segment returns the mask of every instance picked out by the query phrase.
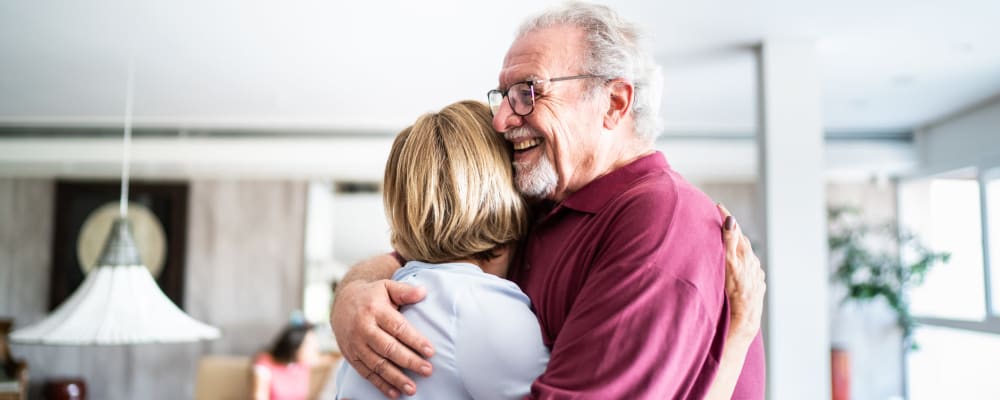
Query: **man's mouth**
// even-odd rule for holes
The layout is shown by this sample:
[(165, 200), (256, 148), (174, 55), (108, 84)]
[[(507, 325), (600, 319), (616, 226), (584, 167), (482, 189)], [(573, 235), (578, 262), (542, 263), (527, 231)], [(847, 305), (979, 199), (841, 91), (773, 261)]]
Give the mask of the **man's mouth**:
[(513, 145), (513, 149), (516, 151), (522, 151), (530, 149), (535, 147), (542, 143), (542, 138), (532, 138), (526, 140), (514, 142)]

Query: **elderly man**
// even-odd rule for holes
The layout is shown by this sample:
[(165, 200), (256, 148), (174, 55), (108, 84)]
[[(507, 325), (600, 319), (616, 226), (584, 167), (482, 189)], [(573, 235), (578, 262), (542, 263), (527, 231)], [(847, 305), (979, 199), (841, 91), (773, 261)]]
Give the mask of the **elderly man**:
[[(726, 295), (725, 252), (719, 236), (722, 222), (712, 201), (670, 168), (662, 154), (652, 150), (658, 127), (661, 82), (657, 65), (642, 47), (639, 29), (603, 6), (570, 3), (525, 22), (506, 55), (497, 88), (488, 93), (494, 128), (513, 144), (516, 186), (526, 196), (537, 200), (532, 228), (520, 247), (509, 275), (530, 297), (552, 356), (546, 370), (531, 386), (531, 397), (620, 399), (629, 398), (703, 398), (710, 395), (713, 379), (729, 379), (734, 399), (762, 399), (764, 395), (764, 362), (762, 342), (756, 331), (726, 343), (731, 318)], [(412, 394), (416, 387), (396, 366), (429, 375), (432, 366), (414, 352), (430, 357), (435, 350), (395, 312), (395, 305), (410, 304), (422, 298), (423, 291), (385, 280), (400, 262), (383, 255), (356, 267), (346, 279), (335, 305), (332, 319), (338, 341), (352, 365), (387, 395)], [(746, 360), (740, 376), (715, 376), (725, 348), (733, 345)]]

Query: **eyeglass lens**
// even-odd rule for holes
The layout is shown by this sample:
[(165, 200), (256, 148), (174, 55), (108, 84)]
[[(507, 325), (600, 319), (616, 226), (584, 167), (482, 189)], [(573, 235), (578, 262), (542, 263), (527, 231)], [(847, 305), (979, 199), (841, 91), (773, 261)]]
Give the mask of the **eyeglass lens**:
[[(512, 85), (507, 92), (507, 99), (515, 114), (521, 116), (525, 116), (529, 114), (533, 111), (534, 99), (534, 89), (532, 84), (526, 82), (523, 82)], [(493, 114), (496, 115), (502, 105), (504, 94), (498, 90), (493, 90), (488, 93), (489, 104)]]

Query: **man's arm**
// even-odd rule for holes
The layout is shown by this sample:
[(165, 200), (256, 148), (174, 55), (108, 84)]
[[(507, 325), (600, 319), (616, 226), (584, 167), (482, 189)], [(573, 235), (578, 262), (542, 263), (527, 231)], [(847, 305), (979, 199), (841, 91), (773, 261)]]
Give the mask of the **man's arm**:
[(412, 396), (416, 391), (416, 384), (399, 369), (409, 369), (426, 376), (430, 375), (432, 368), (430, 363), (414, 352), (414, 348), (426, 357), (432, 356), (434, 351), (430, 342), (410, 326), (398, 310), (400, 305), (416, 303), (424, 298), (424, 288), (415, 287), (390, 280), (393, 273), (400, 268), (400, 263), (391, 254), (384, 254), (358, 263), (347, 273), (339, 285), (331, 313), (331, 324), (339, 347), (347, 362), (388, 397), (397, 398), (401, 392)]

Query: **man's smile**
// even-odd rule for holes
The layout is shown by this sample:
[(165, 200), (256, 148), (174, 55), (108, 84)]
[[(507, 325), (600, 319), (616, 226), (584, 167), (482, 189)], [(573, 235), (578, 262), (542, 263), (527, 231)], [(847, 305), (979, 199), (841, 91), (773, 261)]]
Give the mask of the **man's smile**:
[(532, 138), (526, 140), (515, 142), (513, 143), (513, 147), (515, 151), (520, 151), (529, 149), (534, 147), (538, 145), (542, 142), (542, 138)]
[(540, 137), (534, 137), (521, 140), (516, 140), (511, 143), (514, 151), (513, 158), (515, 162), (524, 162), (536, 157), (531, 155), (540, 151), (541, 147), (540, 145), (544, 142), (544, 138)]

